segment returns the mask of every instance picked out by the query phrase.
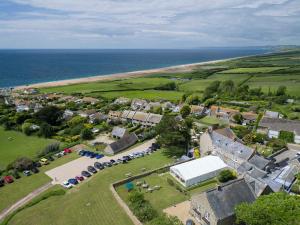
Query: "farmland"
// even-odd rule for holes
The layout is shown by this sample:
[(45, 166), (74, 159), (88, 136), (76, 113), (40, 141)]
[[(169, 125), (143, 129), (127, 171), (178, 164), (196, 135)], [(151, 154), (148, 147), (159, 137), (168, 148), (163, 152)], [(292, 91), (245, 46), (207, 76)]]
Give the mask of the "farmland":
[(3, 168), (18, 157), (22, 156), (35, 157), (37, 152), (38, 151), (43, 149), (44, 147), (53, 142), (53, 140), (46, 139), (35, 137), (29, 137), (20, 132), (12, 131), (5, 131), (1, 126), (0, 129), (0, 167)]
[[(97, 225), (109, 225), (113, 224), (132, 225), (131, 221), (115, 200), (109, 189), (110, 184), (117, 180), (124, 179), (126, 173), (130, 172), (134, 175), (140, 173), (142, 168), (151, 169), (157, 168), (171, 162), (172, 160), (163, 155), (160, 151), (149, 156), (132, 161), (127, 164), (123, 164), (110, 168), (104, 170), (100, 172), (88, 181), (81, 184), (63, 196), (59, 196), (48, 199), (40, 203), (17, 214), (9, 224), (12, 225), (16, 224), (19, 225), (35, 224), (44, 225), (76, 224)], [(48, 218), (50, 218), (57, 218), (54, 220)]]

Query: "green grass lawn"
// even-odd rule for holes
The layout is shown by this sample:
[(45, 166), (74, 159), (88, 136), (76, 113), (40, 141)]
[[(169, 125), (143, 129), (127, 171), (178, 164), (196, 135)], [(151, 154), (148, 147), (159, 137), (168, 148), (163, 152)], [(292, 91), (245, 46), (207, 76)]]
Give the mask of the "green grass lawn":
[(88, 181), (81, 184), (72, 190), (68, 191), (66, 195), (51, 198), (44, 201), (33, 207), (26, 209), (15, 216), (9, 224), (12, 225), (26, 225), (30, 224), (47, 225), (65, 225), (70, 224), (74, 225), (78, 224), (93, 225), (131, 225), (132, 223), (125, 213), (115, 200), (109, 189), (110, 184), (120, 179), (124, 179), (126, 173), (131, 172), (133, 175), (141, 173), (142, 168), (152, 169), (160, 167), (172, 161), (160, 152), (157, 152), (152, 155), (134, 160), (127, 164), (120, 165), (106, 169), (100, 172)]
[(55, 141), (47, 139), (27, 136), (20, 132), (12, 131), (5, 131), (1, 126), (0, 129), (0, 168), (3, 168), (18, 157), (22, 156), (35, 157), (37, 152), (37, 151), (41, 150), (46, 146), (51, 143), (55, 142)]
[(264, 67), (248, 68), (239, 68), (231, 69), (220, 72), (218, 73), (227, 73), (232, 74), (236, 73), (240, 74), (247, 73), (269, 73), (278, 70), (288, 68), (286, 67), (279, 67), (273, 66), (275, 67)]
[(66, 163), (79, 157), (77, 153), (71, 153), (52, 162), (51, 161), (49, 165), (46, 165), (40, 168), (40, 172), (27, 177), (23, 176), (19, 179), (14, 181), (14, 183), (8, 184), (0, 188), (0, 211), (11, 205), (28, 194), (34, 190), (51, 181), (51, 180), (44, 172), (51, 169)]
[(198, 121), (199, 122), (206, 125), (211, 125), (218, 124), (222, 125), (227, 123), (226, 122), (215, 117), (211, 116), (207, 116), (203, 118)]

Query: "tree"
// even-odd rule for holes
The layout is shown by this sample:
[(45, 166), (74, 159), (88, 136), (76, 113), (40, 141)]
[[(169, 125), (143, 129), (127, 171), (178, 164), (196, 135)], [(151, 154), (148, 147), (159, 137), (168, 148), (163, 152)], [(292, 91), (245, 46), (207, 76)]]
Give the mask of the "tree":
[(22, 128), (22, 132), (28, 136), (32, 133), (31, 126), (33, 124), (29, 123), (23, 123)]
[(276, 92), (277, 97), (278, 96), (282, 96), (286, 95), (286, 90), (287, 90), (286, 86), (280, 85), (282, 86), (279, 86)]
[(52, 126), (47, 123), (43, 123), (40, 127), (40, 129), (38, 135), (46, 138), (50, 138), (53, 135), (54, 131), (52, 127)]
[(242, 124), (243, 120), (243, 116), (239, 113), (235, 114), (233, 116), (234, 121), (238, 124)]
[(93, 138), (93, 134), (91, 130), (87, 128), (84, 128), (81, 132), (81, 138), (84, 140), (89, 140)]
[(193, 95), (188, 96), (186, 100), (186, 103), (190, 105), (196, 105), (200, 103), (200, 97), (197, 95), (193, 94)]
[(163, 148), (164, 146), (164, 152), (169, 156), (180, 156), (185, 153), (186, 150), (190, 141), (190, 129), (186, 123), (184, 122), (186, 121), (178, 122), (176, 121), (175, 116), (171, 115), (165, 115), (159, 124), (155, 128), (158, 135), (157, 141)]
[(62, 110), (55, 106), (46, 106), (36, 113), (34, 115), (35, 118), (43, 122), (45, 122), (49, 124), (54, 126), (59, 124), (60, 122), (61, 117), (62, 119), (63, 112)]
[(261, 196), (253, 203), (243, 203), (236, 207), (236, 211), (237, 223), (241, 223), (249, 225), (294, 225), (299, 224), (300, 218), (300, 198), (297, 196), (293, 196), (282, 192), (279, 192)]
[(187, 105), (185, 105), (181, 108), (180, 113), (183, 118), (186, 118), (191, 112), (191, 108)]
[(225, 80), (227, 81), (222, 82), (220, 86), (220, 92), (225, 94), (228, 95), (232, 95), (234, 92), (235, 85), (233, 81), (231, 80)]
[(21, 157), (17, 159), (12, 163), (12, 167), (17, 170), (21, 172), (21, 171), (28, 170), (33, 166), (33, 161), (30, 159), (26, 157)]
[(149, 225), (183, 225), (183, 224), (177, 217), (169, 216), (168, 216), (164, 214), (164, 215), (159, 216), (150, 221)]
[(215, 81), (213, 82), (207, 87), (206, 88), (204, 91), (203, 95), (203, 99), (206, 100), (206, 99), (214, 97), (218, 92), (220, 85), (221, 82), (219, 81)]
[(236, 178), (236, 175), (231, 170), (227, 169), (228, 170), (224, 170), (220, 172), (218, 176), (218, 180), (223, 183), (227, 182), (228, 181), (232, 180)]

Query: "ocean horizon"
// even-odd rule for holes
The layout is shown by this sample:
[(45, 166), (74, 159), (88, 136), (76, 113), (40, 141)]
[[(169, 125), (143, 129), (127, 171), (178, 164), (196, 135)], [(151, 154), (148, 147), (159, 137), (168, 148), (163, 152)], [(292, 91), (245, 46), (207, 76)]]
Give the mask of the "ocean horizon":
[(226, 47), (214, 47), (212, 48), (182, 49), (97, 49), (93, 50), (89, 49), (29, 49), (20, 50), (16, 49), (6, 50), (0, 50), (0, 87), (13, 87), (23, 85), (63, 80), (82, 78), (96, 76), (106, 75), (167, 67), (188, 64), (246, 56), (257, 55), (271, 52), (272, 48), (262, 47), (234, 47), (230, 48)]

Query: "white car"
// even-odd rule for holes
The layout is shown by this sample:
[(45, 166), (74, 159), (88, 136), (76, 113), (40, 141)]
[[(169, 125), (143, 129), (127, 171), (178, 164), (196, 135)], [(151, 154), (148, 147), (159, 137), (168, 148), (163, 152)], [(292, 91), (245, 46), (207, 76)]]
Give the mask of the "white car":
[(72, 183), (71, 185), (68, 181), (64, 181), (62, 184), (63, 187), (68, 189), (72, 188)]

